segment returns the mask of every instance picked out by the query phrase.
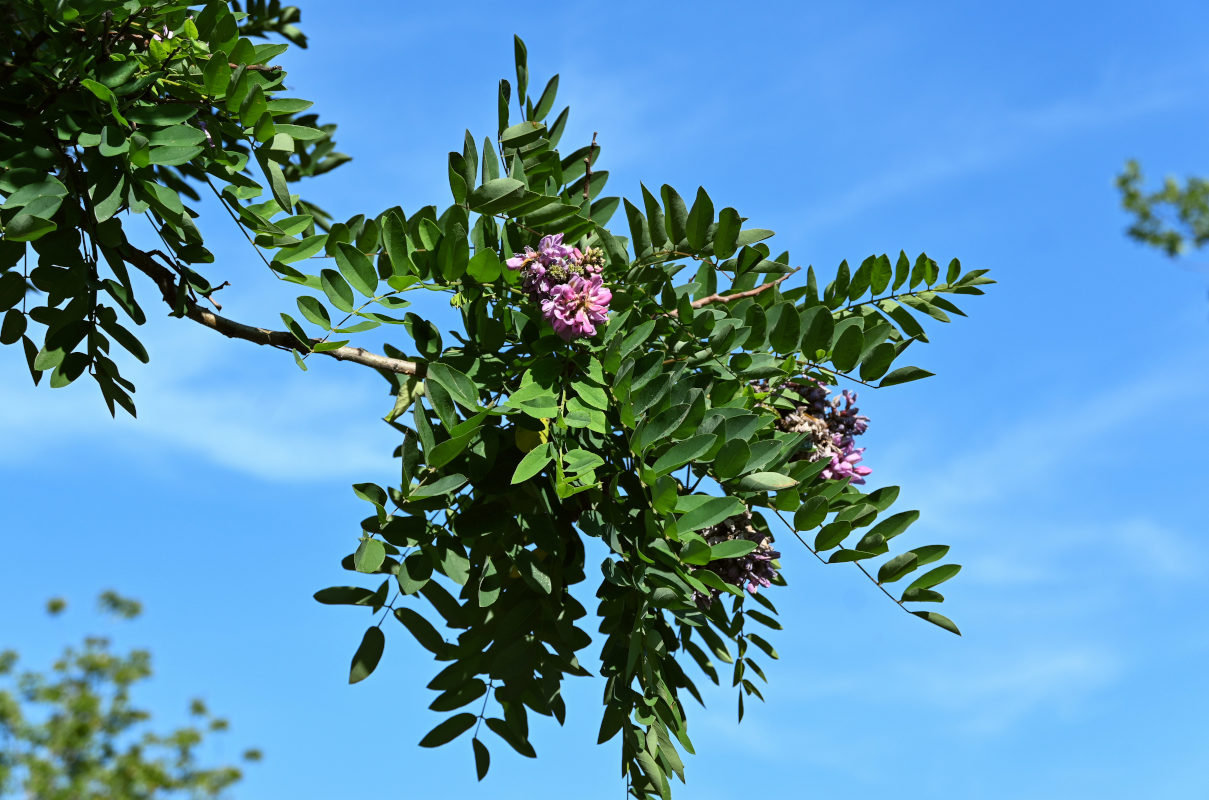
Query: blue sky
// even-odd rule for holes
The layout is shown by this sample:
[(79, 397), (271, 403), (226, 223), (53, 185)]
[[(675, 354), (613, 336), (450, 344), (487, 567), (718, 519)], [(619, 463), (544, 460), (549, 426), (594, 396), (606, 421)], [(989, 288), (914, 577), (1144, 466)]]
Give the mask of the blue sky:
[[(566, 149), (598, 132), (611, 193), (637, 194), (639, 180), (692, 193), (697, 185), (777, 235), (795, 262), (830, 271), (842, 260), (903, 249), (992, 269), (1000, 284), (965, 305), (971, 317), (939, 330), (915, 358), (937, 378), (861, 396), (873, 485), (902, 485), (901, 507), (922, 509), (911, 544), (948, 543), (966, 570), (946, 587), (946, 610), (964, 629), (961, 640), (903, 614), (854, 570), (825, 566), (785, 541), (787, 587), (774, 593), (784, 624), (765, 697), (736, 727), (733, 694), (715, 690), (690, 718), (697, 751), (679, 798), (728, 798), (750, 791), (858, 800), (902, 792), (939, 799), (1209, 797), (1209, 699), (1202, 678), (1209, 642), (1203, 586), (1209, 563), (1199, 498), (1209, 473), (1207, 256), (1194, 253), (1176, 264), (1127, 240), (1112, 177), (1133, 156), (1153, 175), (1206, 173), (1207, 8), (1197, 3), (1010, 4), (735, 4), (533, 3), (528, 8), (315, 2), (303, 6), (311, 50), (286, 56), (291, 85), (340, 127), (339, 144), (356, 159), (307, 190), (340, 216), (447, 201), (445, 157), (469, 126), (479, 138), (494, 131), (495, 81), (511, 72), (511, 33), (527, 38), (535, 84), (561, 72), (561, 100), (573, 105)], [(433, 752), (414, 745), (431, 726), (428, 654), (394, 630), (377, 674), (347, 687), (347, 662), (369, 618), (310, 600), (315, 589), (347, 581), (337, 561), (352, 548), (362, 511), (348, 484), (394, 476), (384, 382), (366, 370), (331, 362), (300, 373), (289, 357), (156, 316), (145, 332), (152, 365), (135, 370), (141, 419), (111, 421), (93, 387), (31, 388), (16, 350), (0, 351), (0, 495), (7, 509), (0, 574), (0, 640), (39, 664), (82, 633), (111, 630), (121, 644), (152, 646), (158, 674), (142, 697), (166, 721), (181, 720), (187, 698), (199, 694), (232, 720), (232, 732), (208, 750), (218, 760), (259, 745), (267, 756), (238, 788), (237, 797), (395, 797), (432, 791), (455, 797), (620, 797), (615, 745), (594, 746), (601, 685), (587, 678), (568, 685), (568, 727), (535, 724), (536, 762), (494, 746), (492, 775), (475, 784), (468, 741)], [(293, 305), (222, 217), (208, 212), (203, 229), (217, 247), (225, 306), (234, 318), (267, 324)], [(136, 623), (109, 623), (91, 614), (93, 597), (108, 586), (144, 600), (148, 613)], [(48, 622), (41, 604), (60, 593), (75, 612)]]

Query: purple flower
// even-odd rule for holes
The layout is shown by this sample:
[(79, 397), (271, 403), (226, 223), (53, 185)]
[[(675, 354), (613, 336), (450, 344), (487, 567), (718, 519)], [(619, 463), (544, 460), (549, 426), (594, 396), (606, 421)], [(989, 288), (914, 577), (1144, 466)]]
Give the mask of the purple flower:
[(568, 247), (562, 243), (563, 233), (544, 236), (540, 241), (537, 253), (537, 257), (541, 264), (545, 266), (562, 265), (567, 261), (572, 259), (577, 262), (579, 258), (573, 258), (575, 254), (579, 252), (577, 248)]
[(506, 260), (505, 264), (509, 269), (518, 270), (537, 260), (538, 254), (530, 247), (526, 246), (524, 254), (517, 254)]
[(595, 325), (607, 321), (608, 305), (612, 298), (611, 291), (605, 287), (599, 274), (585, 278), (578, 276), (572, 276), (569, 282), (552, 287), (549, 298), (541, 304), (543, 315), (549, 320), (557, 334), (566, 341), (579, 337), (593, 336), (596, 332)]
[(860, 414), (856, 404), (858, 394), (844, 389), (840, 396), (831, 398), (829, 389), (820, 381), (808, 376), (804, 382), (788, 381), (782, 384), (774, 391), (764, 382), (757, 382), (752, 386), (759, 392), (773, 392), (774, 399), (787, 398), (793, 408), (774, 407), (779, 415), (777, 426), (781, 431), (808, 434), (803, 449), (793, 456), (793, 460), (827, 461), (828, 465), (821, 474), (825, 480), (847, 480), (854, 484), (865, 484), (865, 477), (873, 472), (871, 468), (859, 465), (865, 449), (855, 447), (854, 438), (867, 432), (869, 421), (867, 417)]
[[(842, 480), (846, 479), (853, 484), (865, 484), (865, 477), (873, 472), (871, 468), (864, 466), (857, 466), (863, 457), (864, 448), (855, 448), (850, 440), (842, 450), (832, 450), (830, 457), (830, 464), (822, 471), (821, 476), (827, 480), (837, 479)], [(837, 449), (840, 445), (840, 437), (836, 434), (835, 441)]]
[[(731, 540), (742, 539), (756, 543), (754, 550), (741, 557), (711, 561), (704, 568), (713, 572), (728, 584), (746, 588), (753, 595), (762, 587), (770, 587), (779, 574), (771, 562), (782, 555), (773, 547), (772, 539), (754, 527), (750, 510), (737, 515), (702, 531), (703, 538), (711, 545)], [(708, 594), (694, 592), (694, 600), (700, 608), (706, 609), (721, 595), (719, 590), (711, 588)]]
[(534, 261), (524, 269), (522, 280), (522, 290), (537, 302), (543, 302), (549, 299), (552, 291), (558, 282), (543, 265)]

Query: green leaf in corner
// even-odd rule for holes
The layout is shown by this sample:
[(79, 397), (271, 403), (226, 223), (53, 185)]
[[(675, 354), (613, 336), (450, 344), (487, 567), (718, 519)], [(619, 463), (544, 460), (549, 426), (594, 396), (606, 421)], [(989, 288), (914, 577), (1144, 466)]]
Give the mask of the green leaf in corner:
[(376, 626), (372, 626), (366, 630), (361, 643), (353, 657), (350, 672), (349, 683), (353, 684), (363, 680), (371, 674), (378, 664), (383, 653), (385, 640), (381, 629)]
[(420, 746), (431, 748), (446, 744), (474, 726), (477, 719), (476, 715), (466, 712), (455, 715), (445, 720), (433, 729), (419, 742)]
[(894, 370), (884, 377), (878, 385), (879, 388), (913, 381), (932, 376), (934, 373), (912, 366), (906, 366)]
[(920, 576), (908, 586), (908, 591), (914, 589), (929, 589), (938, 585), (952, 578), (960, 572), (962, 566), (955, 564), (947, 564), (935, 568)]
[(482, 781), (488, 772), (490, 761), (490, 754), (486, 746), (476, 737), (472, 741), (476, 767), (476, 773), (479, 781)]
[(956, 625), (948, 618), (936, 612), (930, 611), (912, 611), (911, 613), (957, 635), (961, 635), (960, 631)]

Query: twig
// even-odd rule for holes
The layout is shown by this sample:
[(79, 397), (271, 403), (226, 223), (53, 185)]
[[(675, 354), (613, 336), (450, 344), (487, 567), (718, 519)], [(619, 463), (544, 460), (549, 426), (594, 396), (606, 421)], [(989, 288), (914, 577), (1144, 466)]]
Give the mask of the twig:
[(247, 70), (266, 72), (280, 72), (283, 68), (278, 65), (257, 65), (237, 64), (232, 62), (228, 62), (229, 66), (233, 69), (243, 66)]
[[(730, 303), (741, 299), (758, 295), (776, 286), (801, 269), (796, 267), (793, 272), (788, 273), (772, 281), (750, 290), (731, 294), (715, 294), (691, 302), (691, 307), (697, 309), (713, 303)], [(678, 317), (678, 308), (667, 312), (667, 316)]]
[[(291, 332), (273, 330), (251, 326), (223, 317), (200, 307), (192, 298), (184, 297), (185, 316), (230, 338), (238, 338), (259, 345), (307, 353), (320, 341), (312, 338), (303, 343)], [(320, 351), (325, 355), (340, 361), (348, 361), (400, 374), (422, 377), (426, 374), (426, 366), (423, 362), (387, 357), (356, 347), (343, 346), (332, 350)], [(159, 288), (165, 302), (176, 309), (179, 287), (171, 270), (157, 263), (150, 254), (124, 244), (119, 250), (121, 257), (153, 280)]]
[[(905, 611), (911, 613), (909, 609), (899, 599), (895, 597), (857, 561), (852, 561), (854, 565), (892, 601)], [(772, 509), (774, 513), (786, 526), (819, 561), (826, 564), (830, 562), (823, 559), (821, 555), (808, 543), (801, 536), (791, 523), (786, 520), (779, 510)], [(849, 549), (840, 545), (841, 550)]]

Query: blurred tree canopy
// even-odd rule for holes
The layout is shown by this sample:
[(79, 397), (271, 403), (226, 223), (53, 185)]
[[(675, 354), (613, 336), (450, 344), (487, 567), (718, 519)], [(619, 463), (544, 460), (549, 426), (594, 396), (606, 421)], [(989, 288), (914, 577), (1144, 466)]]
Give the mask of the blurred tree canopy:
[[(139, 649), (122, 654), (112, 651), (108, 638), (88, 636), (79, 647), (67, 647), (48, 670), (18, 670), (18, 654), (11, 650), (0, 651), (0, 797), (23, 797), (41, 800), (169, 800), (173, 798), (219, 798), (242, 777), (237, 766), (203, 767), (198, 760), (208, 735), (228, 729), (226, 720), (212, 715), (201, 700), (192, 700), (188, 710), (196, 723), (163, 733), (151, 731), (151, 713), (135, 705), (132, 694), (136, 685), (152, 676), (150, 652)], [(102, 610), (119, 618), (134, 619), (142, 611), (139, 603), (107, 591), (98, 599)], [(47, 603), (47, 612), (56, 617), (67, 607), (62, 599), (54, 599)], [(259, 761), (260, 752), (251, 749), (243, 755), (245, 761)]]
[(1199, 248), (1209, 241), (1209, 182), (1199, 177), (1189, 177), (1182, 183), (1174, 177), (1166, 177), (1160, 190), (1146, 191), (1143, 187), (1145, 179), (1138, 161), (1130, 160), (1115, 181), (1122, 195), (1122, 205), (1135, 219), (1126, 232), (1134, 239), (1162, 250), (1169, 256), (1174, 257), (1192, 248)]

